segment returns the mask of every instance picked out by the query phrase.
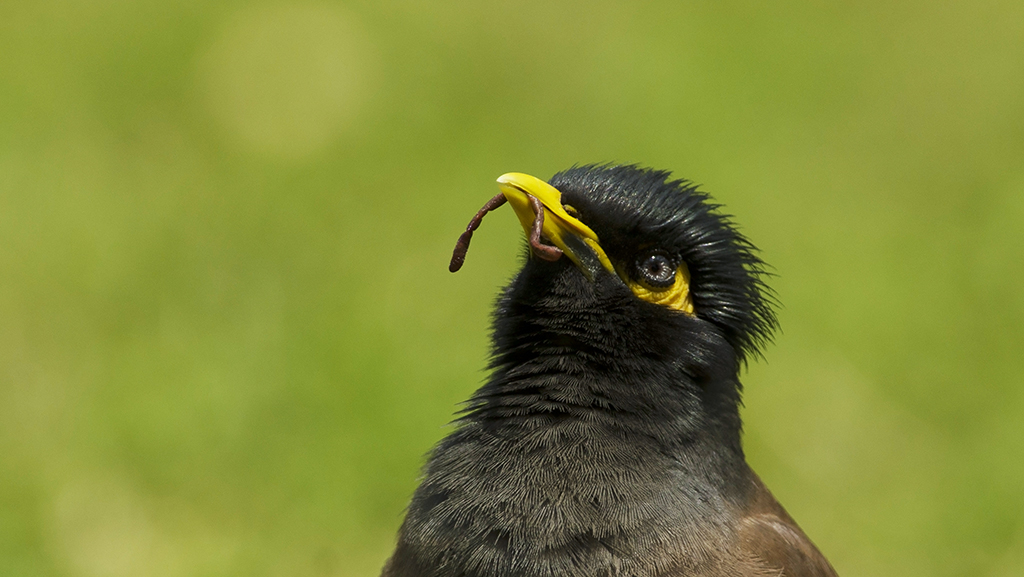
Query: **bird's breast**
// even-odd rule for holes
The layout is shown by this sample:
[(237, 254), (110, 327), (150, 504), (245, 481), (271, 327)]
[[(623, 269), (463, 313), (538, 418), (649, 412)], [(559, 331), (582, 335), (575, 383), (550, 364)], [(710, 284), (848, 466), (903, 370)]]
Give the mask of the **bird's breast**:
[(463, 564), (464, 575), (601, 574), (614, 568), (619, 575), (651, 575), (648, 565), (671, 549), (679, 559), (698, 559), (709, 543), (722, 544), (731, 539), (731, 529), (724, 523), (729, 505), (698, 472), (687, 470), (686, 461), (665, 453), (659, 443), (581, 419), (566, 419), (530, 429), (520, 425), (511, 430), (482, 423), (468, 424), (440, 444), (428, 464), (426, 474), (409, 510), (402, 537), (423, 556), (443, 556), (445, 564)]

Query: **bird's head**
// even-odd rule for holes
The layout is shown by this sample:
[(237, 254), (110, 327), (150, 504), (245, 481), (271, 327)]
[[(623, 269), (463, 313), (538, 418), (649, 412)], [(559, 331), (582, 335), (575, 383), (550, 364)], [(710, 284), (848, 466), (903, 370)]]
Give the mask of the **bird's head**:
[[(497, 347), (516, 348), (520, 343), (502, 343), (503, 333), (549, 339), (549, 343), (576, 343), (613, 356), (617, 350), (625, 348), (645, 356), (678, 356), (682, 346), (698, 361), (727, 356), (735, 367), (760, 351), (776, 327), (772, 294), (763, 281), (764, 265), (753, 246), (707, 196), (687, 181), (672, 179), (670, 173), (631, 166), (592, 165), (572, 168), (555, 175), (549, 183), (525, 174), (509, 173), (498, 178), (501, 195), (491, 203), (510, 202), (531, 241), (526, 264), (498, 303)], [(503, 316), (516, 324), (514, 330), (502, 331)]]

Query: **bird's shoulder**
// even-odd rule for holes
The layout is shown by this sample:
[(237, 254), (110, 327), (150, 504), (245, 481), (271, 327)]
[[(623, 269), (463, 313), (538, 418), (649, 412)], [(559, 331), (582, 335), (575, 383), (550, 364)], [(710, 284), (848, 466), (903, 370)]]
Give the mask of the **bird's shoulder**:
[(737, 526), (737, 538), (741, 557), (754, 571), (751, 575), (770, 575), (790, 577), (836, 577), (835, 570), (814, 544), (771, 493), (756, 474), (751, 473), (751, 498), (746, 509)]

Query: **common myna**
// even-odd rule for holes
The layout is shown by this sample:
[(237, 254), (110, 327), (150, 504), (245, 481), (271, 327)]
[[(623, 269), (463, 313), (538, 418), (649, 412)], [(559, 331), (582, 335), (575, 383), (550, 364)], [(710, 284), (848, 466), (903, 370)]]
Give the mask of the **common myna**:
[(763, 264), (754, 247), (700, 190), (666, 172), (631, 166), (592, 165), (567, 169), (546, 182), (518, 172), (499, 177), (500, 193), (478, 213), (457, 245), (450, 269), (461, 267), (471, 236), (485, 213), (508, 201), (529, 236), (524, 266), (499, 296), (494, 314), (491, 376), (468, 402), (453, 431), (432, 450), (400, 531), (396, 549), (383, 570), (383, 577), (530, 577), (835, 576), (833, 568), (746, 463), (741, 443), (739, 370), (750, 358), (757, 357), (777, 326)]

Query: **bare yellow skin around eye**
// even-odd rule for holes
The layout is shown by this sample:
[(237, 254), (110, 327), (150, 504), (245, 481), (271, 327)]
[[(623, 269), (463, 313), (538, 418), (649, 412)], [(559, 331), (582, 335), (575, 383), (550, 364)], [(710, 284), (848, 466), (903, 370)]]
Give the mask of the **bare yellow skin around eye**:
[(670, 286), (663, 289), (649, 287), (631, 279), (626, 275), (620, 275), (636, 296), (646, 301), (680, 311), (689, 315), (694, 315), (694, 308), (689, 288), (690, 284), (690, 276), (686, 263), (681, 263), (676, 272), (675, 282)]

